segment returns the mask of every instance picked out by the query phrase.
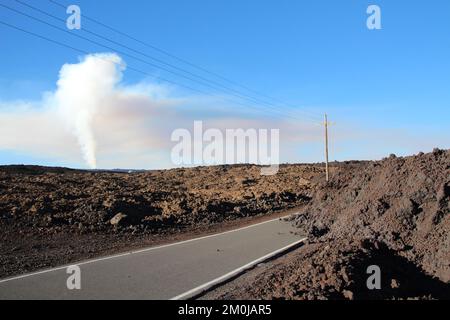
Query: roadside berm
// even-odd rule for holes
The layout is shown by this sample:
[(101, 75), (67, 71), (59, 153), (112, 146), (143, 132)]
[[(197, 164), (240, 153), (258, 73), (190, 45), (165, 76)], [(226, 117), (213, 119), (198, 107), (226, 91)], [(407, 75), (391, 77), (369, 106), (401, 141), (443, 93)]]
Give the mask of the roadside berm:
[[(211, 298), (254, 299), (450, 299), (450, 151), (436, 149), (432, 153), (403, 158), (393, 155), (381, 161), (373, 162), (352, 162), (341, 164), (329, 183), (320, 182), (314, 185), (311, 200), (293, 221), (300, 233), (308, 235), (308, 241), (302, 248), (266, 266), (210, 295)], [(369, 290), (367, 283), (372, 274), (370, 266), (379, 266), (381, 280), (380, 289)]]

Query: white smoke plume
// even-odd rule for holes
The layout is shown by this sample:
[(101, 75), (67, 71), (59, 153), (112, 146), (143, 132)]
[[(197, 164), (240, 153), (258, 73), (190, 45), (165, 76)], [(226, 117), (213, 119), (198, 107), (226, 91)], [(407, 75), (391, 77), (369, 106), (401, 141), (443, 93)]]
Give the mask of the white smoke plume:
[(67, 64), (62, 67), (57, 85), (57, 89), (53, 98), (53, 105), (76, 136), (81, 148), (84, 159), (91, 168), (97, 168), (96, 149), (96, 141), (93, 128), (93, 121), (100, 108), (114, 92), (116, 84), (121, 80), (121, 72), (124, 68), (123, 62), (117, 55), (111, 54), (99, 54), (87, 56), (80, 64)]
[[(37, 102), (18, 101), (14, 102), (0, 102), (0, 150), (7, 150), (38, 157), (63, 160), (70, 163), (77, 162), (74, 150), (78, 147), (85, 162), (89, 168), (97, 168), (98, 152), (102, 151), (109, 166), (141, 165), (151, 158), (145, 152), (156, 147), (160, 147), (161, 133), (155, 120), (157, 116), (164, 117), (166, 111), (163, 107), (174, 107), (178, 100), (167, 97), (169, 88), (145, 82), (130, 86), (121, 85), (122, 74), (126, 66), (118, 55), (109, 53), (88, 55), (80, 59), (79, 63), (63, 65), (60, 71), (56, 91), (44, 93), (42, 100)], [(136, 158), (136, 162), (124, 160)]]

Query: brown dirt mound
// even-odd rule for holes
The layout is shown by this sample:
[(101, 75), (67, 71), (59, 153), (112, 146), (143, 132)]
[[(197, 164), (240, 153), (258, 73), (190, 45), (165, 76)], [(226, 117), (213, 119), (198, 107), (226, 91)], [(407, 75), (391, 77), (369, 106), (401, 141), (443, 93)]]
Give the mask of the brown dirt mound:
[[(329, 184), (317, 184), (311, 202), (304, 207), (294, 222), (301, 232), (309, 235), (308, 243), (287, 258), (256, 275), (250, 283), (243, 282), (227, 292), (220, 293), (216, 298), (285, 299), (361, 299), (450, 298), (450, 194), (450, 151), (436, 150), (432, 153), (399, 159), (393, 155), (383, 161), (366, 163), (351, 163), (340, 165)], [(381, 268), (382, 290), (368, 290), (366, 281), (369, 276), (366, 271), (370, 265), (377, 265)]]
[(444, 281), (450, 281), (450, 221), (448, 217), (450, 210), (450, 151), (435, 150), (433, 153), (420, 155), (416, 157), (400, 158), (393, 156), (380, 162), (375, 162), (360, 168), (347, 168), (339, 173), (328, 186), (319, 186), (313, 201), (296, 220), (297, 226), (311, 234), (312, 241), (332, 241), (336, 239), (352, 239), (353, 242), (366, 240), (377, 241), (398, 252), (421, 267), (429, 273), (437, 276)]

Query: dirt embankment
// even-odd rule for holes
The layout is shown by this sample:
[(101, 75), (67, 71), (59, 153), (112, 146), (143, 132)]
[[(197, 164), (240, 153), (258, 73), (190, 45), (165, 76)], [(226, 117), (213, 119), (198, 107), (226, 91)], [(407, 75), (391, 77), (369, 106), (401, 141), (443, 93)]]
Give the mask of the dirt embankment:
[[(428, 299), (450, 299), (450, 151), (435, 150), (433, 153), (404, 158), (390, 157), (379, 162), (357, 163), (340, 166), (329, 184), (316, 184), (311, 202), (302, 209), (301, 213), (293, 222), (303, 232), (309, 235), (308, 244), (293, 253), (214, 293), (210, 294), (208, 298), (249, 299), (403, 299), (411, 298)], [(381, 273), (381, 290), (369, 290), (366, 283), (368, 278), (367, 268), (372, 265), (380, 266)]]
[(87, 258), (171, 239), (185, 233), (191, 235), (220, 228), (235, 221), (245, 221), (248, 217), (267, 214), (301, 205), (310, 199), (311, 181), (323, 174), (323, 169), (315, 166), (301, 165), (282, 166), (279, 173), (274, 176), (260, 176), (260, 167), (243, 165), (239, 166), (223, 166), (134, 173), (90, 172), (58, 168), (48, 168), (28, 166), (16, 166), (0, 167), (0, 277)]

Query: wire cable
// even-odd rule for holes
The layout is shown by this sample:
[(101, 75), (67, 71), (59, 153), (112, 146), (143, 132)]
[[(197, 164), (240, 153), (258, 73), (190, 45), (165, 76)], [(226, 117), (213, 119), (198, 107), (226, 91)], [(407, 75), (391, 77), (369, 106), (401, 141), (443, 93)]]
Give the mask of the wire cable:
[[(216, 87), (206, 82), (197, 80), (192, 78), (173, 71), (164, 67), (159, 66), (135, 56), (125, 52), (116, 49), (93, 40), (59, 27), (40, 19), (0, 3), (0, 6), (21, 15), (51, 27), (55, 29), (81, 39), (110, 50), (115, 51), (120, 54), (131, 58), (151, 66), (155, 68), (160, 69), (175, 75), (197, 83), (216, 90), (218, 89)], [(247, 100), (253, 103), (261, 104), (261, 102), (257, 100), (243, 96), (239, 94), (230, 94), (241, 99)], [(265, 108), (276, 110), (276, 112), (281, 112), (277, 109), (274, 109), (269, 106), (265, 106)]]
[[(0, 24), (33, 36), (72, 50), (76, 51), (85, 55), (89, 55), (90, 53), (82, 49), (77, 48), (73, 46), (50, 38), (36, 33), (0, 20)], [(131, 70), (138, 73), (151, 77), (164, 82), (170, 83), (175, 85), (204, 95), (208, 95), (208, 93), (198, 89), (161, 77), (153, 75), (147, 72), (141, 70), (137, 68), (127, 65), (127, 69)], [(253, 109), (257, 111), (261, 112), (261, 109), (251, 105), (243, 104), (238, 101), (236, 101), (223, 97), (218, 97), (219, 99), (241, 105), (245, 107)], [(278, 111), (280, 117), (285, 117), (286, 115)], [(111, 62), (107, 59), (103, 58), (101, 59)], [(295, 119), (302, 120), (297, 118)]]
[[(142, 41), (131, 35), (121, 31), (116, 28), (110, 26), (98, 20), (83, 14), (83, 18), (84, 18), (92, 22), (118, 34), (128, 38), (147, 47), (194, 68), (216, 77), (228, 83), (242, 88), (257, 95), (262, 96), (292, 109), (296, 112), (300, 112), (309, 115), (309, 117), (317, 119), (321, 119), (322, 115), (318, 113), (304, 110), (299, 110), (298, 106), (295, 106), (280, 99), (272, 97), (266, 94), (257, 91), (246, 86), (221, 75), (184, 59), (156, 46), (152, 45), (147, 42)], [(66, 9), (68, 7), (63, 4), (57, 1), (53, 0), (47, 0), (51, 3), (59, 7)]]
[[(273, 104), (269, 104), (264, 101), (249, 95), (245, 94), (234, 89), (219, 83), (203, 77), (193, 73), (187, 70), (180, 68), (176, 66), (142, 52), (143, 51), (136, 50), (128, 46), (101, 35), (88, 29), (83, 26), (82, 31), (95, 36), (101, 39), (105, 40), (121, 47), (137, 53), (150, 59), (166, 66), (172, 68), (190, 75), (195, 77), (207, 83), (211, 83), (216, 86), (224, 89), (229, 92), (237, 93), (241, 98), (245, 97), (246, 98), (252, 99), (256, 102), (268, 105), (274, 106)], [(14, 0), (17, 2), (31, 9), (54, 19), (60, 22), (66, 23), (66, 21), (45, 11), (28, 4), (24, 2), (19, 0)], [(162, 69), (166, 71), (168, 70)]]

